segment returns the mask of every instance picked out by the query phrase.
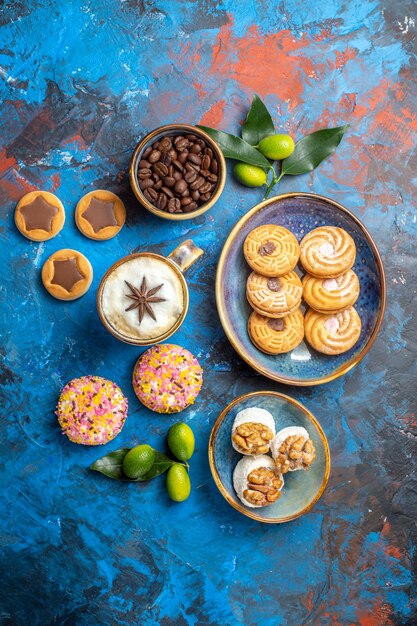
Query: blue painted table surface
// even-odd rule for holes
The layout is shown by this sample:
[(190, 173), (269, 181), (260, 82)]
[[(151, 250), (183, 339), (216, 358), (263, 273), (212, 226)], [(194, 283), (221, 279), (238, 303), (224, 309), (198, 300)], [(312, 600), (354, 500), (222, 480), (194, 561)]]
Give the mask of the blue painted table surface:
[[(417, 419), (415, 414), (416, 328), (414, 319), (416, 284), (416, 10), (410, 1), (294, 1), (130, 0), (4, 1), (1, 8), (1, 248), (1, 336), (2, 352), (0, 624), (12, 625), (263, 625), (329, 624), (370, 626), (416, 624)], [(298, 138), (316, 128), (349, 123), (351, 127), (334, 156), (309, 176), (283, 178), (280, 191), (312, 191), (335, 198), (358, 214), (376, 239), (387, 269), (388, 305), (384, 326), (369, 355), (349, 374), (321, 388), (286, 388), (255, 374), (234, 352), (221, 329), (214, 302), (215, 265), (227, 234), (238, 218), (260, 199), (260, 190), (246, 190), (229, 177), (221, 201), (203, 217), (180, 223), (159, 220), (140, 207), (129, 188), (128, 169), (131, 152), (142, 134), (166, 122), (204, 123), (234, 132), (238, 129), (255, 91), (271, 108), (277, 128)], [(308, 515), (284, 526), (267, 526), (242, 517), (223, 500), (211, 478), (207, 457), (208, 434), (220, 410), (238, 394), (265, 389), (282, 390), (304, 403), (319, 419), (328, 437), (332, 455), (332, 475), (322, 499)], [(175, 417), (159, 416), (144, 409), (136, 399), (129, 380), (139, 349), (119, 343), (102, 327), (95, 309), (95, 292), (101, 275), (112, 262), (136, 249), (166, 253), (189, 236), (205, 250), (205, 257), (188, 271), (191, 300), (187, 321), (172, 339), (195, 353), (205, 370), (204, 388), (194, 407)], [(89, 463), (112, 449), (145, 441), (161, 449), (168, 426), (181, 418), (195, 430), (197, 449), (191, 463), (192, 495), (185, 504), (171, 503), (165, 492), (163, 478), (146, 485), (118, 484), (88, 470)], [(86, 374), (99, 374), (118, 382), (129, 399), (129, 416), (121, 434), (111, 443), (100, 448), (75, 446), (62, 436), (53, 412), (61, 387), (71, 378)], [(86, 254), (94, 268), (93, 286), (84, 298), (67, 304), (50, 298), (39, 281), (42, 264), (54, 250), (69, 246)], [(127, 224), (116, 238), (102, 244), (86, 239), (76, 228), (72, 214), (79, 197), (97, 187), (120, 193), (127, 206)], [(66, 207), (67, 221), (60, 235), (40, 245), (24, 239), (13, 226), (13, 211), (22, 194), (37, 187), (57, 193)]]

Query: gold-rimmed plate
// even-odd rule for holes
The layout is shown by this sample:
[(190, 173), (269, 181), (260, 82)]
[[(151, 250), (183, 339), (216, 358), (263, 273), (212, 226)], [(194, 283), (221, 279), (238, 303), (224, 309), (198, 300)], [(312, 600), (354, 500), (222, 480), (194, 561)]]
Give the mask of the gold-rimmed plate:
[[(266, 523), (281, 523), (290, 521), (309, 512), (321, 496), (327, 484), (330, 473), (330, 452), (326, 436), (318, 421), (306, 407), (294, 399), (281, 393), (270, 391), (261, 391), (246, 394), (234, 399), (220, 414), (212, 429), (209, 441), (209, 461), (213, 478), (220, 492), (230, 505), (247, 517)], [(233, 471), (241, 456), (231, 445), (231, 434), (233, 422), (238, 412), (250, 407), (257, 407), (267, 410), (273, 415), (277, 431), (288, 426), (300, 426), (305, 428), (313, 441), (316, 451), (316, 458), (308, 471), (301, 470), (285, 474), (285, 484), (280, 497), (276, 502), (266, 507), (252, 508), (243, 505), (236, 495), (233, 486)]]
[[(325, 197), (309, 193), (289, 193), (269, 199), (255, 206), (239, 220), (227, 238), (219, 260), (216, 279), (216, 299), (219, 316), (226, 335), (238, 354), (254, 369), (269, 378), (283, 383), (297, 385), (318, 385), (335, 379), (349, 371), (366, 355), (375, 340), (383, 319), (385, 308), (385, 279), (382, 261), (376, 245), (367, 229), (353, 213), (338, 203)], [(355, 240), (357, 254), (354, 269), (359, 278), (361, 291), (355, 306), (362, 320), (362, 331), (359, 339), (353, 348), (341, 355), (329, 356), (316, 352), (304, 341), (291, 352), (275, 356), (266, 354), (257, 349), (248, 336), (247, 323), (251, 310), (246, 298), (246, 283), (250, 270), (243, 256), (243, 243), (249, 232), (260, 225), (269, 223), (281, 225), (292, 231), (299, 241), (312, 229), (324, 225), (335, 226), (345, 229)]]

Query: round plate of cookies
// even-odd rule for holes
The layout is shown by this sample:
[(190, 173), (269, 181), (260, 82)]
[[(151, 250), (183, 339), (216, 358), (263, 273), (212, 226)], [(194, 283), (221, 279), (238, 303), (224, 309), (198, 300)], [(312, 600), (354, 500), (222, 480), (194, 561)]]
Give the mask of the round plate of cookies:
[(216, 280), (216, 300), (221, 323), (230, 342), (242, 358), (257, 371), (276, 381), (297, 385), (316, 385), (331, 381), (344, 374), (357, 364), (368, 352), (381, 326), (385, 308), (385, 276), (380, 254), (369, 232), (356, 216), (337, 202), (312, 193), (289, 193), (269, 199), (257, 205), (242, 217), (232, 230), (223, 248), (219, 261)]

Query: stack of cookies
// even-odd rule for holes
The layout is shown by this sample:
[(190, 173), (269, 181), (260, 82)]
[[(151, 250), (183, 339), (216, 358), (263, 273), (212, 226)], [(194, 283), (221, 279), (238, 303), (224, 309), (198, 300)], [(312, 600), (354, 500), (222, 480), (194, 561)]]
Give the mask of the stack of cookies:
[(251, 340), (261, 351), (273, 355), (288, 352), (293, 349), (304, 339), (304, 317), (299, 307), (302, 299), (302, 282), (294, 271), (300, 256), (300, 249), (296, 238), (290, 231), (281, 226), (268, 224), (259, 227), (250, 232), (244, 243), (244, 257), (253, 271), (248, 278), (246, 292), (248, 301), (253, 310), (248, 323), (248, 330)]
[[(361, 322), (358, 314), (352, 306), (359, 296), (360, 287), (358, 278), (352, 269), (356, 255), (356, 248), (353, 240), (347, 232), (340, 228), (327, 226), (315, 229), (306, 235), (299, 245), (293, 233), (279, 225), (268, 224), (259, 227), (250, 232), (244, 243), (244, 257), (253, 271), (248, 278), (246, 293), (248, 301), (253, 310), (248, 322), (248, 333), (253, 343), (263, 352), (274, 355), (292, 351), (305, 338), (312, 347), (325, 354), (335, 355), (349, 350), (358, 340), (361, 330)], [(299, 260), (307, 273), (302, 282), (294, 270)], [(304, 317), (300, 307), (303, 298), (310, 308)]]
[(324, 226), (315, 229), (305, 236), (300, 245), (300, 260), (307, 273), (303, 280), (303, 298), (310, 307), (305, 317), (305, 335), (309, 344), (319, 352), (330, 355), (340, 354), (352, 348), (359, 338), (361, 331), (361, 320), (353, 305), (359, 297), (360, 287), (358, 276), (352, 269), (356, 256), (356, 246), (351, 236), (343, 228)]

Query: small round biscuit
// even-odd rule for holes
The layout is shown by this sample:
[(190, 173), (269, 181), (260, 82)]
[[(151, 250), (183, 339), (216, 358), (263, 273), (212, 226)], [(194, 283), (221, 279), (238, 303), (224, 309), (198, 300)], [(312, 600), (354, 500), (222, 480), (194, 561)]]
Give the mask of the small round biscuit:
[(59, 233), (63, 226), (65, 221), (65, 211), (62, 203), (57, 196), (49, 192), (43, 191), (32, 191), (22, 197), (16, 207), (14, 217), (16, 226), (22, 235), (31, 240), (39, 242), (48, 240), (54, 237)]
[(300, 252), (297, 240), (293, 234), (288, 230), (281, 226), (271, 224), (267, 224), (256, 228), (249, 233), (244, 242), (244, 255), (247, 262), (252, 269), (262, 275), (272, 277), (281, 276), (293, 270), (298, 261)]
[(74, 300), (84, 295), (88, 290), (91, 284), (93, 276), (92, 266), (86, 257), (79, 252), (71, 249), (61, 249), (52, 254), (43, 265), (42, 272), (42, 282), (47, 291), (54, 297), (61, 300)]
[(75, 213), (75, 218), (77, 226), (84, 235), (94, 240), (107, 240), (112, 238), (117, 235), (125, 223), (126, 215), (125, 206), (119, 197), (110, 191), (102, 190), (95, 190), (88, 193), (81, 198), (77, 205)]
[(305, 338), (311, 346), (319, 352), (329, 355), (336, 355), (344, 353), (353, 347), (359, 339), (361, 332), (361, 320), (355, 308), (351, 306), (344, 310), (336, 313), (328, 314), (322, 314), (310, 309), (305, 316)]
[(345, 230), (337, 227), (329, 226), (324, 226), (315, 229), (308, 233), (303, 239), (300, 244), (300, 259), (303, 266), (306, 271), (313, 276), (318, 277), (336, 277), (344, 273), (352, 267), (355, 261), (356, 255), (356, 247), (353, 239)]
[(286, 316), (293, 310), (299, 306), (302, 298), (302, 284), (300, 279), (295, 272), (292, 271), (282, 276), (272, 277), (265, 277), (253, 271), (248, 278), (246, 293), (248, 301), (252, 308), (260, 314), (269, 317), (278, 318)]
[(270, 318), (260, 315), (255, 311), (250, 315), (248, 323), (248, 333), (250, 338), (256, 347), (267, 354), (275, 355), (288, 352), (292, 350), (300, 344), (304, 336), (304, 320), (301, 310), (298, 308), (284, 318)]
[(326, 313), (339, 311), (353, 305), (359, 297), (360, 289), (359, 278), (353, 270), (349, 270), (337, 278), (317, 278), (307, 274), (303, 280), (303, 296), (307, 304), (316, 311), (326, 314)]

